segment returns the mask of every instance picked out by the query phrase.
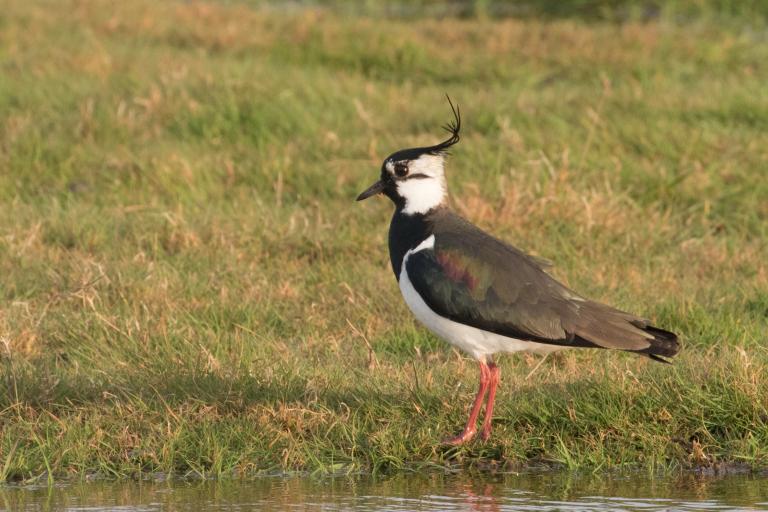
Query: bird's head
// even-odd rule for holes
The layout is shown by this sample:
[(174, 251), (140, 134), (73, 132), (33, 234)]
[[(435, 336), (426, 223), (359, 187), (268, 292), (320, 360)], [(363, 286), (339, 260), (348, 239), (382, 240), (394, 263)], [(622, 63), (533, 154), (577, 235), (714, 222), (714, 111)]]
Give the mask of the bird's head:
[(461, 125), (460, 111), (448, 100), (455, 119), (443, 127), (452, 135), (448, 139), (434, 146), (405, 149), (395, 152), (385, 159), (382, 165), (380, 179), (357, 197), (358, 202), (380, 193), (390, 198), (403, 213), (410, 214), (424, 213), (444, 203), (447, 196), (446, 183), (444, 173), (444, 160), (449, 148), (458, 142)]

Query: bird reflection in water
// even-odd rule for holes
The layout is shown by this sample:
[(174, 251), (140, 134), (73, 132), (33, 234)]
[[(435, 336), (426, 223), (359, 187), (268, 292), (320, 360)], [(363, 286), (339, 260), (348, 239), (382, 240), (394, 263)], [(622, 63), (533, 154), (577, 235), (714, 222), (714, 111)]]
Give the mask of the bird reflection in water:
[(498, 490), (495, 484), (487, 483), (469, 483), (464, 485), (462, 496), (467, 506), (467, 510), (482, 512), (496, 512), (500, 511), (499, 501), (494, 491)]

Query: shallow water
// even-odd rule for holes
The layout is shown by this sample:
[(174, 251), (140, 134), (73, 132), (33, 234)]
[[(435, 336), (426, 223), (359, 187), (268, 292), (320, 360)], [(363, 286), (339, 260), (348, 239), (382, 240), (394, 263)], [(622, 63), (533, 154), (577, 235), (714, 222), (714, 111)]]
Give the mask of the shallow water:
[(52, 486), (0, 486), (0, 506), (4, 510), (69, 510), (90, 511), (113, 510), (136, 511), (174, 510), (206, 511), (225, 510), (392, 511), (492, 511), (531, 510), (600, 511), (633, 510), (655, 511), (668, 510), (768, 510), (768, 478), (751, 476), (705, 477), (689, 474), (674, 477), (654, 478), (643, 475), (607, 476), (590, 476), (547, 472), (539, 473), (492, 475), (402, 475), (386, 478), (345, 477), (327, 478), (268, 478), (228, 481), (105, 482), (60, 484)]

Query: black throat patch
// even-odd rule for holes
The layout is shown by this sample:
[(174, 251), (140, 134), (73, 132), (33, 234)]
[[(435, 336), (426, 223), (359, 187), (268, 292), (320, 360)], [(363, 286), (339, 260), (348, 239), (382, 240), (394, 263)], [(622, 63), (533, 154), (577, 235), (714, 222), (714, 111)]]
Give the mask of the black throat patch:
[(435, 208), (424, 214), (412, 214), (410, 215), (402, 213), (402, 208), (398, 207), (395, 211), (392, 218), (389, 231), (389, 250), (392, 269), (398, 281), (403, 260), (408, 250), (412, 249), (422, 242), (432, 234), (434, 230), (434, 222), (438, 212), (442, 207)]

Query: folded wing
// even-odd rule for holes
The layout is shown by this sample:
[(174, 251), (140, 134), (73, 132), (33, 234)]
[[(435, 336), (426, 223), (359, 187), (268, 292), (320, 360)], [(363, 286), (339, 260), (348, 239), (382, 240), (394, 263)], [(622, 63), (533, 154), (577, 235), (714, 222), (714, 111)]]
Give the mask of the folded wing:
[(563, 346), (609, 348), (638, 352), (654, 358), (674, 355), (678, 350), (677, 338), (673, 333), (651, 326), (647, 320), (599, 303), (585, 299), (561, 284), (543, 270), (537, 260), (489, 235), (456, 216), (450, 223), (443, 223), (444, 229), (436, 233), (435, 247), (411, 254), (406, 262), (408, 274), (413, 286), (434, 311), (455, 321), (516, 339)]

